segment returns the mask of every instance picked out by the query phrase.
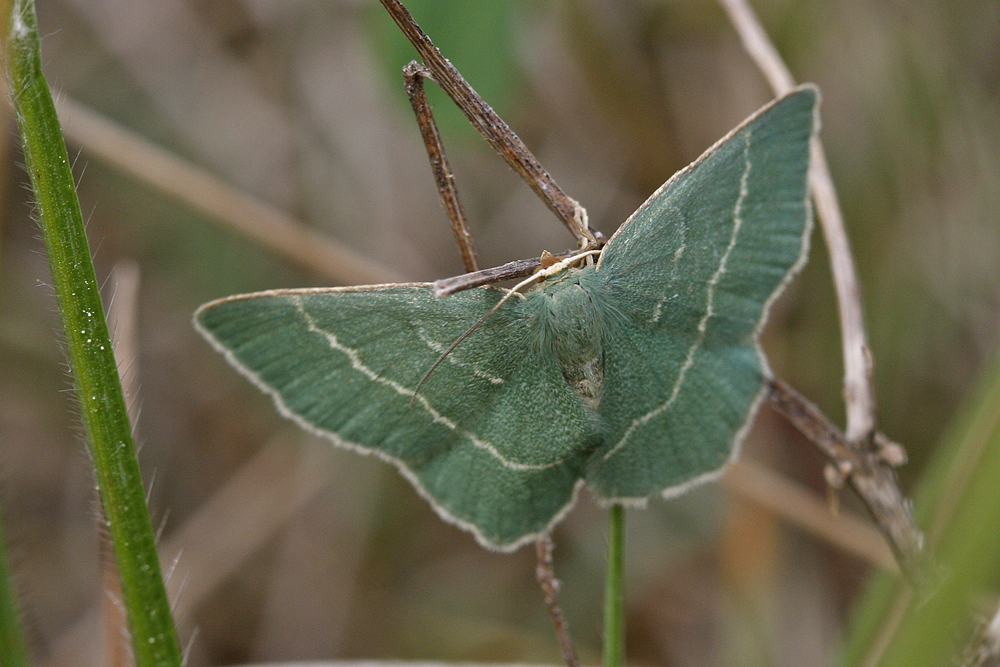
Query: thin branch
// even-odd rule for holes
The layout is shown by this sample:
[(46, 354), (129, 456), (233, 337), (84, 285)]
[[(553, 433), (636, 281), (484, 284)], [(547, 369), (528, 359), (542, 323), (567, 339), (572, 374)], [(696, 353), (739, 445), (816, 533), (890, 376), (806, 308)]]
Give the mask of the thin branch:
[(842, 475), (856, 492), (873, 517), (892, 549), (903, 573), (914, 583), (922, 583), (928, 570), (927, 556), (924, 551), (924, 540), (914, 521), (907, 501), (899, 489), (892, 464), (898, 464), (905, 460), (901, 457), (902, 447), (877, 434), (871, 447), (859, 448), (849, 441), (843, 433), (827, 419), (817, 407), (781, 380), (773, 379), (768, 382), (767, 397), (771, 404), (830, 459), (836, 471)]
[(601, 252), (597, 250), (589, 250), (571, 256), (558, 262), (552, 262), (539, 271), (526, 278), (512, 288), (486, 313), (453, 342), (438, 358), (417, 384), (410, 402), (410, 407), (412, 407), (422, 386), (433, 372), (456, 347), (484, 323), (508, 300), (529, 284), (539, 281), (556, 274), (582, 259), (588, 259)]
[(458, 192), (454, 174), (447, 159), (435, 121), (424, 90), (423, 79), (431, 77), (431, 71), (413, 60), (403, 70), (406, 90), (415, 114), (427, 152), (442, 203), (451, 222), (453, 231), (467, 272), (473, 272), (479, 270), (479, 262), (474, 240), (468, 226)]
[[(875, 431), (875, 406), (870, 355), (866, 340), (858, 282), (841, 212), (821, 142), (814, 137), (812, 147), (812, 160), (809, 178), (817, 213), (829, 252), (839, 308), (845, 371), (844, 390), (847, 418), (846, 438), (853, 443), (861, 443), (871, 438)], [(720, 0), (738, 33), (747, 52), (756, 63), (777, 95), (783, 95), (795, 87), (794, 79), (760, 24), (747, 0)]]
[(488, 284), (492, 284), (506, 280), (523, 278), (533, 274), (536, 270), (546, 268), (556, 261), (570, 257), (578, 253), (574, 251), (567, 252), (536, 258), (517, 260), (499, 266), (434, 281), (433, 285), (434, 295), (440, 299), (460, 291)]
[(536, 571), (536, 577), (541, 587), (547, 608), (555, 630), (563, 657), (567, 667), (580, 667), (580, 663), (570, 636), (568, 625), (558, 603), (557, 598), (560, 583), (555, 577), (552, 555), (553, 545), (550, 536), (546, 534), (539, 537), (536, 543), (537, 564)]
[(1000, 664), (1000, 606), (990, 622), (987, 625), (984, 633), (988, 650), (994, 664)]
[(340, 284), (353, 284), (399, 282), (404, 279), (400, 274), (369, 259), (308, 227), (282, 211), (233, 187), (206, 170), (199, 168), (65, 96), (60, 96), (58, 109), (64, 133), (68, 141), (81, 147), (89, 154), (120, 169), (131, 176), (211, 217), (300, 265), (330, 278)]
[(448, 95), (489, 143), (528, 184), (566, 226), (578, 241), (580, 249), (598, 248), (604, 240), (601, 234), (589, 226), (585, 209), (561, 189), (519, 138), (499, 116), (475, 91), (459, 72), (441, 53), (398, 0), (381, 0), (382, 4), (417, 51), (434, 80)]

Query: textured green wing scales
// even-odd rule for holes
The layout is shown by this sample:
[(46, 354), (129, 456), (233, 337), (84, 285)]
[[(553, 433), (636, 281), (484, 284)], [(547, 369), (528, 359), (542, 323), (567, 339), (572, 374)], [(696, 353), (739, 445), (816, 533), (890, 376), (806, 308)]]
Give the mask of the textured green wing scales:
[[(644, 369), (643, 373), (633, 373), (634, 385), (628, 386), (606, 381), (604, 400), (619, 398), (630, 399), (635, 392), (656, 396), (660, 400), (643, 412), (627, 411), (624, 418), (609, 419), (608, 436), (602, 449), (594, 454), (588, 467), (587, 481), (598, 497), (608, 500), (639, 500), (655, 493), (679, 494), (691, 486), (711, 478), (732, 456), (735, 442), (760, 394), (762, 375), (756, 348), (745, 346), (698, 350), (692, 355), (690, 369), (682, 376), (656, 373), (661, 366), (650, 352), (654, 336), (639, 343), (640, 336), (634, 336), (631, 342), (618, 345), (614, 351), (606, 350), (606, 366), (624, 364)], [(663, 383), (663, 377), (673, 378), (673, 383)], [(658, 387), (660, 391), (647, 391), (647, 387)]]
[(483, 287), (436, 300), (428, 286), (416, 284), (267, 292), (227, 298), (204, 306), (195, 315), (196, 326), (233, 364), (273, 398), (282, 414), (340, 445), (375, 454), (395, 464), (444, 518), (472, 531), (483, 545), (507, 551), (548, 529), (570, 506), (582, 478), (602, 500), (639, 500), (655, 493), (674, 494), (716, 475), (733, 456), (760, 397), (769, 369), (756, 341), (769, 305), (804, 259), (809, 229), (806, 178), (817, 97), (816, 89), (804, 86), (761, 110), (660, 188), (611, 238), (596, 267), (574, 268), (546, 278), (530, 295), (512, 297), (446, 357), (415, 393), (415, 389), (444, 351), (495, 305), (505, 292)]
[(394, 463), (445, 518), (473, 531), (484, 545), (510, 549), (546, 528), (570, 503), (583, 466), (583, 444), (595, 440), (593, 421), (566, 386), (556, 362), (531, 353), (529, 329), (517, 313), (517, 301), (507, 304), (444, 360), (414, 397), (414, 388), (441, 353), (495, 303), (503, 293), (488, 289), (471, 290), (444, 300), (435, 299), (425, 286), (280, 291), (228, 298), (205, 306), (196, 313), (196, 325), (239, 369), (274, 398), (281, 412), (306, 428), (339, 444), (378, 454)]
[(763, 109), (654, 194), (610, 240), (594, 276), (614, 312), (605, 347), (605, 384), (600, 409), (607, 428), (605, 442), (589, 461), (586, 479), (600, 497), (607, 499), (639, 499), (658, 492), (674, 494), (715, 475), (732, 456), (758, 400), (768, 369), (755, 340), (772, 299), (804, 259), (809, 227), (806, 180), (817, 93), (808, 86)]

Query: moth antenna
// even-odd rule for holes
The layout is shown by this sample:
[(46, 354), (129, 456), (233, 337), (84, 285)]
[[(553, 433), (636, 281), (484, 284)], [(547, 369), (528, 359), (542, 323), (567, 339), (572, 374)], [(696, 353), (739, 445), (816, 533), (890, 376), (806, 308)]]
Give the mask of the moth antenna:
[(521, 287), (535, 278), (532, 276), (516, 286), (507, 293), (500, 301), (475, 323), (455, 340), (438, 358), (430, 368), (423, 376), (416, 386), (409, 406), (412, 407), (420, 389), (431, 374), (459, 344), (480, 326), (504, 303)]
[(549, 266), (526, 278), (509, 290), (506, 295), (475, 323), (455, 340), (438, 358), (417, 384), (408, 407), (412, 407), (422, 386), (432, 373), (459, 344), (478, 328), (508, 300), (522, 288), (532, 283), (560, 272), (583, 258), (590, 258), (594, 255), (599, 254), (600, 250), (589, 250), (569, 257)]

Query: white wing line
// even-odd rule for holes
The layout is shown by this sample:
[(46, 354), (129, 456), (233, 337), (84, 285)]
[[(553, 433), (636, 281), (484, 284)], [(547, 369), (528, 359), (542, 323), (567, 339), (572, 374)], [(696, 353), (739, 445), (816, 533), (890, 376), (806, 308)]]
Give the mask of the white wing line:
[(662, 315), (662, 307), (670, 300), (678, 296), (676, 293), (671, 295), (662, 297), (656, 304), (653, 315), (649, 322), (650, 324), (654, 324), (658, 323)]
[[(455, 357), (455, 353), (453, 350), (445, 359), (454, 366), (469, 368), (474, 375), (488, 381), (492, 384), (502, 384), (504, 380), (487, 372), (482, 370), (475, 364), (461, 361)], [(428, 348), (439, 354), (443, 354), (447, 350), (446, 346), (428, 337), (422, 328), (417, 328), (418, 335)]]
[(307, 323), (309, 331), (321, 334), (326, 338), (331, 348), (340, 352), (347, 356), (353, 368), (373, 381), (389, 387), (401, 395), (412, 399), (415, 395), (416, 402), (432, 416), (433, 423), (439, 423), (471, 441), (473, 445), (486, 451), (497, 459), (506, 468), (519, 471), (542, 470), (553, 467), (561, 463), (563, 459), (545, 464), (525, 464), (508, 460), (490, 443), (477, 438), (474, 434), (460, 428), (452, 421), (433, 408), (428, 400), (421, 394), (417, 394), (412, 390), (392, 380), (379, 375), (363, 363), (357, 350), (341, 344), (335, 335), (318, 327), (314, 319), (306, 310), (301, 295), (293, 295), (293, 299), (299, 312)]
[(607, 460), (625, 446), (632, 433), (639, 427), (669, 409), (676, 399), (688, 372), (694, 362), (694, 356), (703, 342), (708, 322), (714, 314), (714, 296), (717, 285), (721, 277), (725, 272), (728, 259), (736, 243), (738, 234), (743, 222), (742, 215), (742, 206), (748, 192), (747, 183), (751, 167), (749, 152), (751, 131), (749, 127), (746, 132), (746, 141), (744, 151), (745, 166), (741, 177), (739, 194), (734, 207), (733, 214), (734, 223), (729, 243), (722, 257), (718, 268), (708, 282), (706, 311), (699, 322), (697, 336), (690, 348), (669, 396), (666, 402), (642, 416), (634, 419), (623, 435), (620, 441), (604, 456), (603, 460)]
[[(686, 248), (686, 241), (682, 240), (686, 238), (686, 222), (682, 221), (680, 230), (682, 241), (674, 253), (671, 277), (668, 285), (672, 285), (677, 276), (679, 262), (683, 255)], [(651, 325), (658, 323), (662, 315), (662, 307), (670, 300), (678, 296), (676, 293), (671, 296), (665, 296), (660, 299), (655, 308), (653, 316), (650, 321)]]

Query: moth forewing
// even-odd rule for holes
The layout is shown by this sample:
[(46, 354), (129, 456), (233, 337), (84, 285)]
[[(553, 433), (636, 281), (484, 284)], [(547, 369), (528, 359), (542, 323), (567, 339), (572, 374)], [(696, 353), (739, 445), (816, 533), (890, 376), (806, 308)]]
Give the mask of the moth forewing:
[[(202, 306), (195, 315), (195, 326), (234, 366), (271, 397), (282, 414), (337, 445), (376, 455), (394, 464), (442, 517), (473, 533), (484, 546), (507, 551), (551, 529), (572, 504), (582, 479), (604, 502), (638, 501), (656, 493), (673, 495), (715, 476), (734, 455), (751, 419), (769, 371), (756, 339), (769, 305), (804, 259), (810, 226), (805, 183), (818, 92), (807, 85), (764, 107), (655, 192), (614, 234), (595, 265), (577, 269), (565, 260), (545, 268), (533, 279), (541, 283), (521, 298), (499, 289), (478, 287), (439, 300), (425, 283), (302, 290), (279, 290), (227, 298)], [(543, 300), (570, 297), (558, 308)]]

